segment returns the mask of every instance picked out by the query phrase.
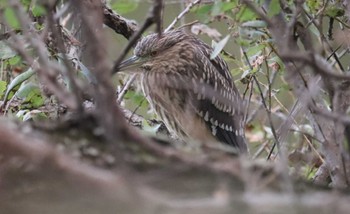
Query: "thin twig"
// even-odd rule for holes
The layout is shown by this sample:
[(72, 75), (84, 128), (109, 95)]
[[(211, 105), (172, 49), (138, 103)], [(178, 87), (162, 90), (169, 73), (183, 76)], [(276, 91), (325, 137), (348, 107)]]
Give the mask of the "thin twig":
[[(148, 19), (153, 19), (154, 17), (154, 13), (151, 13), (151, 17), (147, 18), (146, 21), (138, 33), (139, 33), (139, 35), (137, 35), (135, 37), (137, 36), (137, 38), (134, 38), (134, 35), (130, 40), (129, 45), (127, 46), (120, 57), (115, 64), (114, 69), (113, 67), (113, 72), (117, 72), (117, 70), (118, 70), (116, 66), (119, 66), (121, 57), (122, 57), (122, 60), (126, 55), (126, 53), (131, 49), (128, 49), (129, 47), (131, 48), (136, 42), (139, 38), (139, 36), (140, 35), (142, 34), (142, 32), (140, 33), (141, 29), (145, 27), (144, 26), (149, 24), (150, 23), (146, 23)], [(164, 31), (165, 32), (169, 31), (172, 27), (173, 28), (176, 23), (185, 15), (190, 11), (193, 6), (199, 3), (200, 3), (201, 0), (196, 0), (196, 1), (189, 4), (174, 20)], [(119, 103), (122, 101), (125, 94), (128, 89), (135, 79), (136, 78), (136, 74), (133, 74), (127, 81), (127, 82), (123, 88), (119, 93), (117, 101)], [(154, 11), (154, 10), (155, 9), (151, 10)]]
[(124, 86), (118, 94), (117, 103), (121, 103), (121, 100), (122, 102), (124, 96), (128, 90), (130, 86), (136, 78), (136, 75), (138, 74), (133, 74), (127, 81)]
[[(144, 31), (154, 23), (158, 23), (157, 26), (160, 25), (161, 21), (157, 19), (161, 19), (160, 14), (163, 12), (159, 11), (163, 9), (163, 7), (162, 0), (158, 0), (153, 6), (149, 15), (146, 19), (146, 20), (142, 26), (137, 32), (132, 35), (128, 44), (125, 48), (120, 56), (116, 61), (112, 70), (113, 74), (118, 72), (119, 70), (119, 66), (122, 61), (133, 46), (137, 43), (141, 36)], [(126, 84), (123, 88), (123, 89), (119, 94), (117, 100), (119, 104), (122, 100), (126, 92), (135, 79), (136, 75), (137, 74), (134, 74), (128, 79)], [(159, 15), (155, 14), (159, 13)], [(159, 29), (157, 30), (160, 30), (160, 26)]]
[(158, 23), (162, 20), (156, 20), (156, 18), (160, 18), (160, 15), (157, 13), (161, 13), (162, 6), (162, 2), (163, 1), (160, 0), (156, 1), (151, 10), (149, 15), (146, 19), (144, 23), (141, 27), (137, 32), (133, 34), (129, 41), (129, 42), (122, 52), (121, 54), (114, 64), (112, 71), (112, 73), (117, 73), (119, 70), (119, 66), (122, 61), (130, 50), (137, 42), (140, 38), (143, 32), (153, 24)]
[[(244, 94), (243, 99), (244, 99), (247, 89), (248, 91), (249, 84), (250, 86), (250, 90), (249, 97), (247, 102), (248, 102), (244, 116), (244, 124), (247, 124), (248, 122), (248, 115), (250, 107), (252, 97), (253, 93), (254, 85), (252, 84), (254, 84), (253, 80), (252, 82), (250, 77), (250, 80), (248, 84), (247, 83), (247, 88)], [(257, 113), (258, 108), (256, 111)]]
[[(249, 117), (249, 118), (246, 119), (246, 123), (250, 123), (254, 118), (263, 105), (262, 101), (261, 103), (260, 101), (260, 105), (252, 111)], [(276, 71), (274, 71), (269, 80), (271, 84), (272, 83), (273, 83), (277, 76), (278, 72)], [(265, 89), (265, 90), (263, 94), (264, 96), (262, 97), (266, 97), (270, 92), (269, 92), (269, 88)]]
[(253, 160), (257, 158), (264, 150), (269, 144), (269, 140), (266, 140), (259, 148), (254, 154), (252, 157)]
[(29, 56), (24, 48), (23, 39), (17, 37), (14, 32), (10, 32), (11, 36), (15, 42), (11, 44), (11, 47), (15, 49), (32, 67), (37, 73), (42, 82), (46, 82), (45, 86), (63, 103), (71, 109), (77, 109), (78, 106), (75, 97), (71, 94), (61, 85), (56, 81), (57, 71), (59, 67), (57, 64), (53, 64), (49, 59), (45, 45), (34, 30), (30, 30), (30, 25), (28, 21), (30, 18), (26, 16), (23, 8), (21, 4), (18, 0), (11, 1), (11, 5), (19, 21), (23, 35), (33, 48), (38, 56), (38, 63), (35, 63), (34, 59)]
[(350, 80), (350, 75), (336, 72), (326, 62), (322, 57), (315, 55), (311, 53), (295, 52), (291, 52), (287, 53), (282, 53), (280, 54), (281, 58), (282, 59), (286, 61), (290, 60), (303, 62), (314, 68), (314, 71), (322, 75), (326, 75), (329, 78), (331, 78), (342, 81), (345, 80)]
[(187, 5), (187, 6), (173, 21), (164, 31), (165, 32), (166, 32), (170, 31), (181, 18), (189, 12), (192, 8), (193, 7), (201, 2), (201, 0), (197, 0), (193, 2)]
[[(276, 142), (278, 147), (279, 147), (279, 140), (275, 129), (273, 124), (271, 115), (271, 111), (269, 111), (268, 107), (265, 101), (264, 95), (259, 83), (255, 75), (252, 76), (252, 77), (255, 82), (257, 86), (261, 97), (261, 101), (267, 113), (268, 118), (270, 125), (273, 136)], [(251, 70), (253, 69), (252, 65), (250, 63), (247, 55), (245, 51), (246, 50), (242, 50), (242, 51), (247, 63)]]
[(273, 23), (267, 16), (264, 12), (264, 11), (259, 8), (255, 6), (253, 2), (249, 0), (242, 0), (243, 3), (259, 16), (262, 20), (266, 22), (268, 26), (273, 26)]
[(132, 112), (132, 113), (129, 118), (128, 121), (129, 124), (131, 121), (131, 120), (138, 110), (142, 105), (144, 103), (145, 99), (144, 97), (137, 106)]
[(63, 65), (64, 64), (67, 70), (63, 73), (65, 77), (66, 77), (71, 88), (71, 92), (73, 95), (77, 104), (77, 112), (79, 113), (83, 112), (83, 107), (82, 90), (78, 85), (74, 75), (74, 69), (72, 65), (71, 61), (69, 61), (66, 53), (65, 46), (63, 38), (64, 36), (58, 21), (55, 22), (53, 13), (49, 13), (48, 16), (48, 21), (47, 23), (56, 39), (57, 43), (57, 47), (62, 54)]

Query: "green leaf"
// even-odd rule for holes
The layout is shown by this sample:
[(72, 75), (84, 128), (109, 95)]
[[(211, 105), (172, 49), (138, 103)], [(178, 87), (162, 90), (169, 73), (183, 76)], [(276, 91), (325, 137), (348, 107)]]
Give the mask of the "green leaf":
[(241, 79), (245, 78), (250, 72), (252, 70), (248, 69), (247, 69), (242, 73), (241, 78)]
[(117, 11), (118, 13), (123, 14), (131, 12), (137, 9), (138, 5), (138, 1), (134, 0), (118, 0), (113, 3), (112, 3), (111, 7), (112, 9)]
[(2, 97), (3, 96), (6, 89), (7, 83), (8, 82), (2, 81), (0, 79), (0, 97)]
[(247, 53), (248, 57), (249, 57), (260, 54), (261, 52), (266, 46), (265, 44), (260, 44), (253, 46), (249, 48), (248, 49), (246, 53)]
[(214, 4), (214, 5), (211, 12), (211, 16), (216, 16), (221, 14), (222, 13), (221, 8), (223, 3), (218, 1), (217, 0)]
[(336, 6), (334, 5), (330, 6), (332, 7), (327, 8), (326, 13), (329, 16), (333, 18), (341, 16), (343, 16), (345, 13), (344, 9)]
[(319, 29), (315, 26), (314, 25), (310, 25), (308, 28), (316, 37), (320, 37), (320, 33)]
[(25, 121), (26, 121), (31, 119), (35, 121), (46, 119), (47, 117), (42, 111), (36, 110), (31, 110), (33, 111), (26, 112), (23, 116), (22, 120)]
[(225, 2), (215, 1), (215, 3), (212, 8), (211, 11), (211, 16), (217, 16), (224, 13), (225, 12), (231, 10), (236, 6), (237, 6), (237, 2)]
[(280, 13), (281, 9), (281, 7), (279, 1), (280, 0), (271, 0), (270, 5), (269, 3), (269, 7), (268, 14), (266, 14), (270, 17), (272, 17)]
[(33, 115), (30, 111), (28, 112), (26, 112), (23, 116), (22, 120), (24, 121), (28, 121), (28, 120), (32, 119)]
[(43, 105), (44, 103), (44, 99), (41, 93), (40, 87), (36, 84), (29, 82), (27, 83), (21, 85), (21, 86), (15, 94), (15, 96), (23, 100), (24, 103), (29, 103), (30, 105), (30, 107), (37, 108)]
[(143, 96), (139, 93), (136, 92), (132, 90), (129, 90), (125, 93), (124, 98), (125, 99), (129, 99), (134, 101), (132, 102), (138, 103), (140, 102)]
[(17, 17), (13, 9), (9, 7), (7, 7), (6, 9), (5, 7), (4, 16), (6, 21), (11, 28), (16, 29), (20, 29), (20, 25)]
[(284, 64), (281, 59), (277, 56), (275, 56), (273, 57), (268, 59), (268, 63), (276, 63), (281, 67), (279, 68), (284, 68)]
[(39, 5), (36, 4), (33, 8), (32, 11), (33, 16), (36, 17), (42, 16), (46, 14), (46, 10), (43, 6)]
[(233, 76), (240, 75), (238, 74), (242, 73), (242, 69), (240, 68), (235, 68), (230, 71)]
[(322, 6), (322, 2), (318, 0), (310, 0), (306, 1), (306, 6), (308, 6), (312, 12), (313, 13), (317, 12)]
[(20, 110), (16, 113), (16, 117), (22, 120), (23, 120), (23, 116), (28, 112), (30, 111), (26, 109), (24, 110)]
[(162, 124), (158, 124), (153, 126), (149, 125), (147, 121), (146, 120), (142, 120), (142, 124), (143, 130), (149, 133), (156, 134), (161, 125)]
[(7, 0), (0, 0), (0, 9), (3, 8), (7, 7)]
[(203, 5), (199, 7), (196, 7), (193, 9), (196, 14), (199, 15), (208, 15), (212, 9), (213, 5), (212, 7), (212, 4), (206, 4), (208, 5)]
[(210, 15), (209, 15), (211, 10), (213, 6), (212, 4), (207, 4), (209, 5), (205, 5), (198, 7), (194, 7), (193, 11), (195, 12), (199, 20), (203, 23), (207, 23), (210, 19)]
[[(143, 93), (137, 92), (133, 90), (128, 90), (125, 95), (124, 97), (125, 107), (133, 111), (137, 110), (138, 114), (146, 113), (148, 110), (148, 102), (147, 102), (145, 97), (144, 97)], [(146, 117), (148, 116), (142, 115)]]
[(15, 56), (16, 56), (16, 52), (11, 49), (4, 41), (0, 41), (0, 59), (3, 60), (11, 58)]
[(245, 38), (251, 41), (250, 42), (250, 43), (254, 42), (254, 39), (258, 39), (262, 36), (266, 35), (265, 32), (259, 31), (261, 30), (257, 30), (254, 28), (240, 28), (239, 31), (240, 35)]
[(28, 70), (19, 75), (15, 78), (12, 80), (7, 89), (3, 100), (6, 102), (10, 92), (17, 86), (22, 83), (26, 80), (30, 78), (35, 72), (32, 68), (29, 68)]
[(44, 97), (43, 97), (39, 88), (32, 90), (28, 95), (25, 101), (30, 103), (31, 104), (33, 108), (37, 108), (43, 105), (44, 103)]
[(236, 41), (238, 45), (244, 47), (249, 46), (250, 42), (251, 41), (243, 38), (237, 38)]
[(253, 20), (257, 18), (257, 15), (251, 10), (245, 6), (244, 7), (243, 6), (237, 14), (236, 13), (236, 18), (239, 20), (237, 21), (244, 22)]
[(237, 5), (237, 1), (233, 1), (235, 2), (223, 2), (223, 4), (221, 9), (223, 12), (227, 12), (226, 11), (234, 9)]
[(211, 60), (217, 57), (220, 53), (227, 43), (230, 37), (230, 35), (227, 35), (226, 37), (214, 45), (214, 49), (210, 56), (210, 58)]
[(21, 4), (26, 7), (28, 8), (30, 5), (32, 0), (21, 0)]
[(11, 66), (16, 65), (20, 63), (22, 58), (21, 57), (17, 55), (18, 56), (11, 57), (13, 58), (8, 59), (8, 61)]
[(318, 172), (318, 168), (314, 167), (313, 168), (308, 166), (307, 164), (306, 167), (307, 167), (309, 171), (305, 170), (305, 172), (309, 172), (307, 173), (307, 177), (306, 178), (311, 181), (312, 180), (313, 180), (317, 172)]
[(267, 27), (267, 25), (265, 21), (257, 20), (252, 20), (254, 21), (249, 21), (245, 22), (240, 26), (244, 27), (248, 27), (259, 28), (263, 28)]
[(31, 82), (27, 82), (29, 83), (22, 84), (18, 90), (15, 94), (15, 96), (16, 96), (21, 99), (26, 99), (31, 92), (37, 89), (41, 90), (37, 84)]
[(92, 73), (80, 60), (76, 60), (76, 61), (80, 68), (80, 70), (79, 74), (80, 74), (85, 78), (86, 78), (89, 83), (92, 83), (97, 84), (97, 81), (95, 77)]

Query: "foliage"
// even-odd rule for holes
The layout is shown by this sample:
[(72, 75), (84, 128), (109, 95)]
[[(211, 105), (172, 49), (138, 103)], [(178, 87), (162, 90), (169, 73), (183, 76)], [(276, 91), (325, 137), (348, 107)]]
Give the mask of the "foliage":
[[(202, 24), (208, 27), (208, 31), (202, 31), (211, 37), (209, 31), (219, 31), (219, 39), (202, 36), (207, 40), (212, 39), (213, 49), (211, 59), (221, 54), (230, 65), (232, 74), (236, 77), (236, 82), (247, 104), (247, 121), (246, 130), (247, 138), (250, 143), (251, 153), (254, 158), (267, 158), (271, 154), (271, 159), (278, 158), (277, 151), (272, 149), (278, 140), (275, 134), (291, 114), (301, 97), (292, 91), (297, 89), (287, 80), (287, 67), (290, 61), (283, 59), (281, 55), (287, 50), (281, 50), (271, 30), (271, 23), (267, 23), (266, 19), (271, 20), (277, 16), (293, 25), (293, 39), (297, 41), (298, 49), (322, 57), (332, 69), (343, 75), (350, 65), (348, 53), (349, 37), (348, 11), (340, 1), (321, 1), (307, 0), (299, 7), (297, 1), (261, 0), (249, 1), (267, 16), (264, 21), (257, 12), (244, 1), (234, 0), (221, 0), (206, 4), (195, 5), (187, 16), (192, 20), (197, 20)], [(67, 67), (74, 71), (73, 75), (77, 80), (77, 85), (92, 85), (97, 83), (80, 55), (73, 52), (83, 46), (74, 37), (80, 29), (74, 23), (62, 22), (65, 18), (69, 19), (71, 14), (65, 11), (61, 14), (61, 26), (64, 48), (58, 48), (58, 41), (48, 37), (43, 39), (45, 51), (40, 52), (31, 38), (23, 36), (24, 27), (20, 20), (15, 7), (11, 6), (10, 1), (1, 0), (1, 17), (5, 24), (1, 29), (4, 33), (9, 32), (11, 36), (0, 41), (0, 55), (1, 67), (0, 94), (5, 108), (2, 113), (15, 115), (22, 120), (51, 118), (47, 112), (58, 111), (52, 103), (50, 94), (44, 96), (41, 83), (38, 79), (35, 72), (41, 71), (36, 65), (40, 59), (42, 53), (56, 66), (54, 71), (43, 71), (54, 73), (57, 82), (66, 89), (73, 90), (68, 80)], [(320, 165), (318, 161), (323, 161), (324, 154), (320, 154), (321, 140), (316, 136), (317, 132), (311, 121), (303, 116), (293, 118), (289, 136), (284, 139), (290, 163), (290, 170), (310, 180)], [(36, 35), (46, 36), (44, 29), (53, 30), (43, 21), (49, 13), (47, 5), (39, 1), (21, 0), (21, 5), (30, 20), (28, 28)], [(149, 120), (156, 116), (152, 113), (139, 87), (135, 84), (126, 94), (121, 105)], [(120, 14), (133, 14), (139, 10), (144, 10), (139, 5), (143, 2), (136, 0), (111, 0), (106, 2)], [(323, 86), (318, 95), (318, 103), (324, 104), (326, 110), (332, 110), (332, 103), (331, 91)], [(144, 119), (143, 124), (145, 131), (155, 133), (160, 126), (152, 127)], [(18, 42), (22, 42), (19, 46), (26, 52), (27, 58), (19, 54), (14, 47)], [(119, 76), (116, 86), (122, 88), (126, 81), (124, 76)], [(304, 162), (295, 164), (296, 150)], [(305, 68), (299, 75), (306, 75), (312, 66)], [(62, 0), (58, 8), (64, 8), (67, 2)], [(166, 17), (165, 25), (176, 17)], [(309, 49), (305, 40), (313, 45), (314, 49)], [(123, 50), (109, 43), (112, 49)], [(296, 17), (294, 12), (300, 8), (300, 14)], [(165, 3), (166, 10), (172, 5)], [(266, 7), (266, 1), (271, 3)]]
[(138, 6), (139, 2), (139, 0), (110, 0), (109, 3), (110, 4), (112, 9), (117, 11), (121, 14), (125, 14), (136, 10)]

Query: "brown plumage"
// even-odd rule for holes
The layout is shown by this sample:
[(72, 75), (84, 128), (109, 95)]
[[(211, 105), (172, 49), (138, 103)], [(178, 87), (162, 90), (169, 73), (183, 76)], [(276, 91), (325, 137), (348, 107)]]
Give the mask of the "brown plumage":
[(137, 45), (134, 52), (135, 56), (121, 64), (120, 69), (125, 69), (136, 66), (141, 68), (142, 78), (141, 76), (143, 90), (148, 100), (151, 105), (170, 131), (175, 135), (182, 139), (192, 139), (205, 142), (222, 142), (233, 146), (243, 153), (247, 151), (244, 135), (242, 101), (234, 84), (227, 65), (220, 55), (211, 60), (210, 56), (212, 49), (199, 39), (180, 30), (166, 32), (160, 37), (156, 34), (152, 34), (142, 39)]

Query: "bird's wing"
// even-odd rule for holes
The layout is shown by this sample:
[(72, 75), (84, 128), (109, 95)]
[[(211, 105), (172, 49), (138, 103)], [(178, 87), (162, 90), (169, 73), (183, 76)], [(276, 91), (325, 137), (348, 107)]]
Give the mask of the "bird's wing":
[(196, 112), (205, 122), (208, 128), (211, 129), (213, 135), (220, 141), (238, 148), (242, 151), (248, 151), (245, 142), (242, 120), (243, 120), (243, 103), (234, 84), (226, 63), (219, 57), (210, 60), (209, 48), (204, 46), (200, 47), (205, 47), (195, 52), (193, 60), (200, 62), (199, 67), (191, 72), (194, 76), (192, 80), (198, 80), (192, 83), (197, 87), (194, 87), (194, 94), (197, 100), (194, 106)]

